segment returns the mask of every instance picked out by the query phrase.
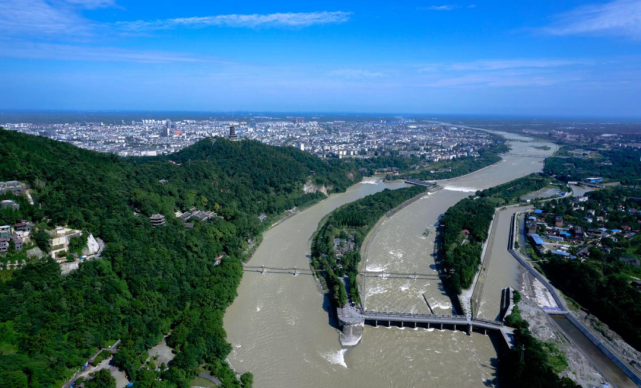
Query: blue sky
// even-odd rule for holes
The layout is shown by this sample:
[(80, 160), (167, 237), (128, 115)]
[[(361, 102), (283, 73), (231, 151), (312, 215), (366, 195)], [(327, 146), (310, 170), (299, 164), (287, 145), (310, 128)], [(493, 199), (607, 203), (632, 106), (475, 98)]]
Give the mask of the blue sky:
[(508, 1), (334, 1), (310, 2), (258, 1), (0, 0), (0, 109), (196, 110), (215, 111), (314, 111), (542, 115), (641, 116), (641, 0), (587, 1), (566, 0)]

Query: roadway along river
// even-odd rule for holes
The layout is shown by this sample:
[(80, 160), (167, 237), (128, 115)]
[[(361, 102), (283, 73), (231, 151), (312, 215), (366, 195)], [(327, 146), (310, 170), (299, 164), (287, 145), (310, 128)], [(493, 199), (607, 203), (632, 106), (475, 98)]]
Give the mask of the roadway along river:
[[(448, 387), (482, 387), (495, 382), (496, 351), (489, 337), (477, 334), (469, 337), (462, 332), (366, 327), (362, 343), (348, 351), (340, 348), (337, 330), (330, 326), (324, 296), (312, 276), (298, 275), (245, 273), (238, 291), (239, 296), (225, 314), (225, 325), (229, 342), (235, 347), (229, 359), (239, 372), (254, 372), (257, 387), (324, 387), (328, 386), (409, 387), (437, 386)], [(427, 273), (434, 270), (432, 253), (435, 234), (433, 226), (446, 209), (475, 191), (503, 183), (542, 169), (542, 159), (522, 156), (507, 156), (502, 162), (467, 176), (440, 182), (444, 189), (411, 204), (382, 223), (370, 246), (367, 261), (364, 265), (367, 269), (385, 268), (389, 271)], [(307, 268), (309, 264), (310, 238), (322, 218), (337, 207), (383, 189), (404, 187), (402, 183), (374, 183), (370, 182), (354, 185), (345, 193), (335, 195), (289, 219), (268, 231), (251, 261), (252, 265)], [(449, 313), (449, 299), (443, 293), (439, 281), (423, 281), (384, 280), (373, 278), (365, 284), (368, 309), (412, 310), (426, 313), (426, 306), (421, 296), (423, 292), (442, 313)], [(552, 153), (556, 146), (549, 151), (535, 149), (531, 143), (512, 142), (512, 153), (547, 156)], [(519, 140), (527, 139), (516, 135), (504, 134), (508, 138)], [(427, 227), (432, 231), (427, 237), (422, 235)], [(510, 274), (507, 284), (514, 278)]]

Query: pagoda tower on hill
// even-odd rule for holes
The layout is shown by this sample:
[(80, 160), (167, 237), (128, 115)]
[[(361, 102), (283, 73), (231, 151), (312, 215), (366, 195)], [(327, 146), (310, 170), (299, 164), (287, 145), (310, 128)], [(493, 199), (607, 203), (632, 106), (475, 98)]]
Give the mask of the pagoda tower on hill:
[(239, 139), (235, 131), (235, 129), (234, 125), (231, 125), (230, 128), (229, 134), (228, 138), (231, 140), (239, 140)]

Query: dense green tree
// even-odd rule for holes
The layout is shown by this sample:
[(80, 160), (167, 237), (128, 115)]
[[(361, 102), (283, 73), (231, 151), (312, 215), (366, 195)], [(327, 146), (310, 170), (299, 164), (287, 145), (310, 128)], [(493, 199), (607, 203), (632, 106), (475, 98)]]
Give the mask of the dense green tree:
[(91, 378), (83, 384), (85, 388), (116, 388), (116, 383), (115, 379), (111, 375), (108, 369), (103, 369), (91, 374)]
[(247, 373), (242, 374), (240, 378), (241, 384), (242, 384), (242, 388), (252, 388), (254, 380), (253, 378), (253, 374), (250, 372), (245, 372)]
[(601, 319), (626, 340), (629, 344), (637, 349), (641, 349), (641, 293), (631, 286), (628, 276), (621, 273), (618, 262), (610, 263), (605, 262), (599, 257), (592, 256), (585, 263), (578, 260), (565, 260), (558, 258), (552, 258), (546, 268), (551, 276), (562, 288), (566, 292), (592, 313)]

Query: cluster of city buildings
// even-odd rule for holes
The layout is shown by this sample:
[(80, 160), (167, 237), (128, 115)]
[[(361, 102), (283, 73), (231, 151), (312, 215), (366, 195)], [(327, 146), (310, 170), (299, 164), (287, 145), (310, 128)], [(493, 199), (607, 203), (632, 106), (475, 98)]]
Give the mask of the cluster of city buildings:
[[(626, 208), (620, 204), (610, 211), (606, 210), (597, 210), (587, 208), (586, 204), (589, 198), (584, 196), (573, 198), (570, 204), (571, 210), (577, 214), (586, 214), (576, 222), (568, 221), (563, 214), (553, 214), (547, 213), (540, 209), (534, 210), (526, 214), (525, 229), (531, 243), (540, 254), (548, 253), (570, 259), (589, 256), (590, 248), (597, 248), (610, 253), (611, 248), (602, 243), (602, 239), (607, 238), (616, 243), (619, 239), (630, 239), (638, 233), (641, 226), (641, 211), (635, 208)], [(614, 228), (605, 228), (609, 218), (614, 212), (626, 213), (634, 219), (639, 218), (634, 225), (623, 224)], [(638, 258), (622, 256), (620, 260), (635, 267), (641, 267), (641, 262)]]
[(437, 124), (426, 121), (402, 120), (397, 122), (377, 121), (352, 121), (334, 120), (322, 121), (317, 118), (307, 121), (303, 118), (291, 117), (278, 118), (253, 116), (249, 121), (207, 120), (185, 120), (173, 122), (169, 120), (145, 120), (108, 124), (97, 122), (54, 124), (9, 123), (2, 126), (7, 129), (50, 138), (70, 143), (82, 148), (125, 156), (153, 156), (172, 153), (190, 145), (203, 138), (219, 136), (234, 139), (250, 139), (277, 146), (292, 146), (323, 158), (364, 157), (395, 154), (404, 157), (416, 156), (427, 161), (436, 161), (468, 156), (477, 156), (480, 148), (493, 144), (496, 140), (489, 133), (443, 124)]

